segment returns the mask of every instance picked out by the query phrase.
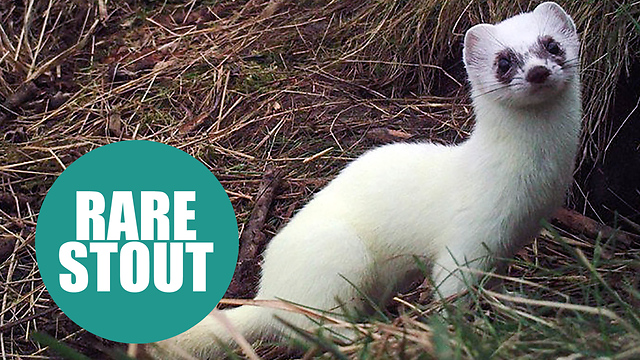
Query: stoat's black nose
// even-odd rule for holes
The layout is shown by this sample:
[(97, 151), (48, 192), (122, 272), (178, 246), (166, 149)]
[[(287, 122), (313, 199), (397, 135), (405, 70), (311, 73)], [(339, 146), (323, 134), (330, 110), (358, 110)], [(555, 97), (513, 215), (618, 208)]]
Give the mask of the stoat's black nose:
[(540, 84), (544, 82), (548, 78), (551, 73), (549, 69), (543, 66), (535, 66), (529, 70), (526, 76), (526, 80), (531, 83), (535, 83)]

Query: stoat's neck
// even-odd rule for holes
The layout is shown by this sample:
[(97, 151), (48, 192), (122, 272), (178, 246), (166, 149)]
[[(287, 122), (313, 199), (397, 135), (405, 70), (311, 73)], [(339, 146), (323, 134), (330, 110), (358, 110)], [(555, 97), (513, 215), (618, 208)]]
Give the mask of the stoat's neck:
[(578, 145), (581, 122), (581, 106), (579, 88), (577, 85), (566, 90), (551, 101), (537, 106), (522, 107), (512, 107), (494, 103), (491, 99), (479, 97), (474, 100), (474, 107), (476, 118), (476, 127), (466, 145), (474, 152), (473, 157), (479, 160), (497, 165), (505, 172), (526, 175), (530, 172), (543, 172), (552, 177), (567, 174), (559, 174), (572, 171), (574, 159)]
[(560, 206), (567, 189), (571, 182), (575, 156), (578, 147), (581, 118), (579, 88), (577, 85), (555, 98), (553, 102), (526, 108), (507, 107), (479, 98), (474, 101), (476, 116), (476, 126), (470, 138), (461, 145), (462, 165), (465, 171), (478, 190), (475, 195), (485, 203), (504, 210), (503, 214), (495, 216), (538, 217), (546, 217), (556, 206)]
[(477, 218), (486, 226), (490, 226), (493, 238), (484, 240), (500, 244), (502, 249), (508, 253), (535, 235), (539, 228), (539, 219), (551, 216), (553, 211), (562, 204), (567, 188), (571, 184), (574, 160), (578, 145), (581, 120), (580, 98), (577, 85), (575, 92), (567, 91), (553, 102), (538, 107), (520, 108), (511, 108), (478, 99), (474, 103), (476, 115), (476, 126), (470, 138), (459, 147), (460, 161), (456, 162), (460, 174), (464, 174), (465, 179), (461, 180), (468, 188), (462, 192), (464, 196), (459, 201), (462, 207), (477, 210), (481, 215)]

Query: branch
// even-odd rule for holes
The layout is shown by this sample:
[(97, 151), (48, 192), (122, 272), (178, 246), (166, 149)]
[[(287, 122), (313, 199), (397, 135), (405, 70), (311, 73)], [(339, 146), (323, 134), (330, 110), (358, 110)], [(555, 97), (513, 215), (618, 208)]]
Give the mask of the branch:
[(635, 242), (640, 240), (640, 236), (607, 226), (598, 222), (575, 211), (563, 208), (561, 208), (554, 214), (554, 220), (563, 226), (573, 231), (586, 235), (587, 237), (595, 239), (600, 237), (606, 240), (607, 239), (613, 238), (620, 243), (629, 246)]

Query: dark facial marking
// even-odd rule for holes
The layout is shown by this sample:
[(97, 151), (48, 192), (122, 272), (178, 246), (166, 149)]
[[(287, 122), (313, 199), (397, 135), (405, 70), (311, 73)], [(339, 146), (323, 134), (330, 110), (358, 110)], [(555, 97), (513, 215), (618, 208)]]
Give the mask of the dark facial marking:
[(560, 65), (564, 63), (566, 54), (561, 44), (554, 39), (553, 37), (549, 36), (543, 36), (538, 39), (538, 43), (533, 46), (530, 50), (531, 53), (540, 58), (545, 59), (549, 59), (555, 62)]
[(549, 41), (544, 43), (546, 49), (550, 54), (558, 56), (562, 51), (558, 43), (553, 40), (551, 40)]
[(501, 83), (505, 84), (509, 84), (517, 72), (517, 69), (523, 66), (524, 60), (521, 55), (517, 53), (510, 49), (504, 49), (497, 54), (494, 62), (494, 66), (496, 77)]

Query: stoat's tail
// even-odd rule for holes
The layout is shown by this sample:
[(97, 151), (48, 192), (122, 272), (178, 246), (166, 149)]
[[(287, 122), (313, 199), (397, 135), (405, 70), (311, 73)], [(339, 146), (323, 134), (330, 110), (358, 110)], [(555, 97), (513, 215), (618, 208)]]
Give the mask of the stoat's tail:
[[(225, 352), (220, 345), (224, 344), (231, 348), (236, 348), (234, 337), (227, 326), (231, 326), (235, 332), (251, 342), (261, 336), (268, 328), (273, 319), (271, 309), (257, 306), (242, 306), (236, 308), (224, 310), (213, 310), (219, 314), (212, 313), (186, 332), (172, 338), (151, 345), (145, 350), (155, 359), (223, 359)], [(223, 324), (224, 320), (219, 317), (222, 316), (228, 320), (227, 325)]]

